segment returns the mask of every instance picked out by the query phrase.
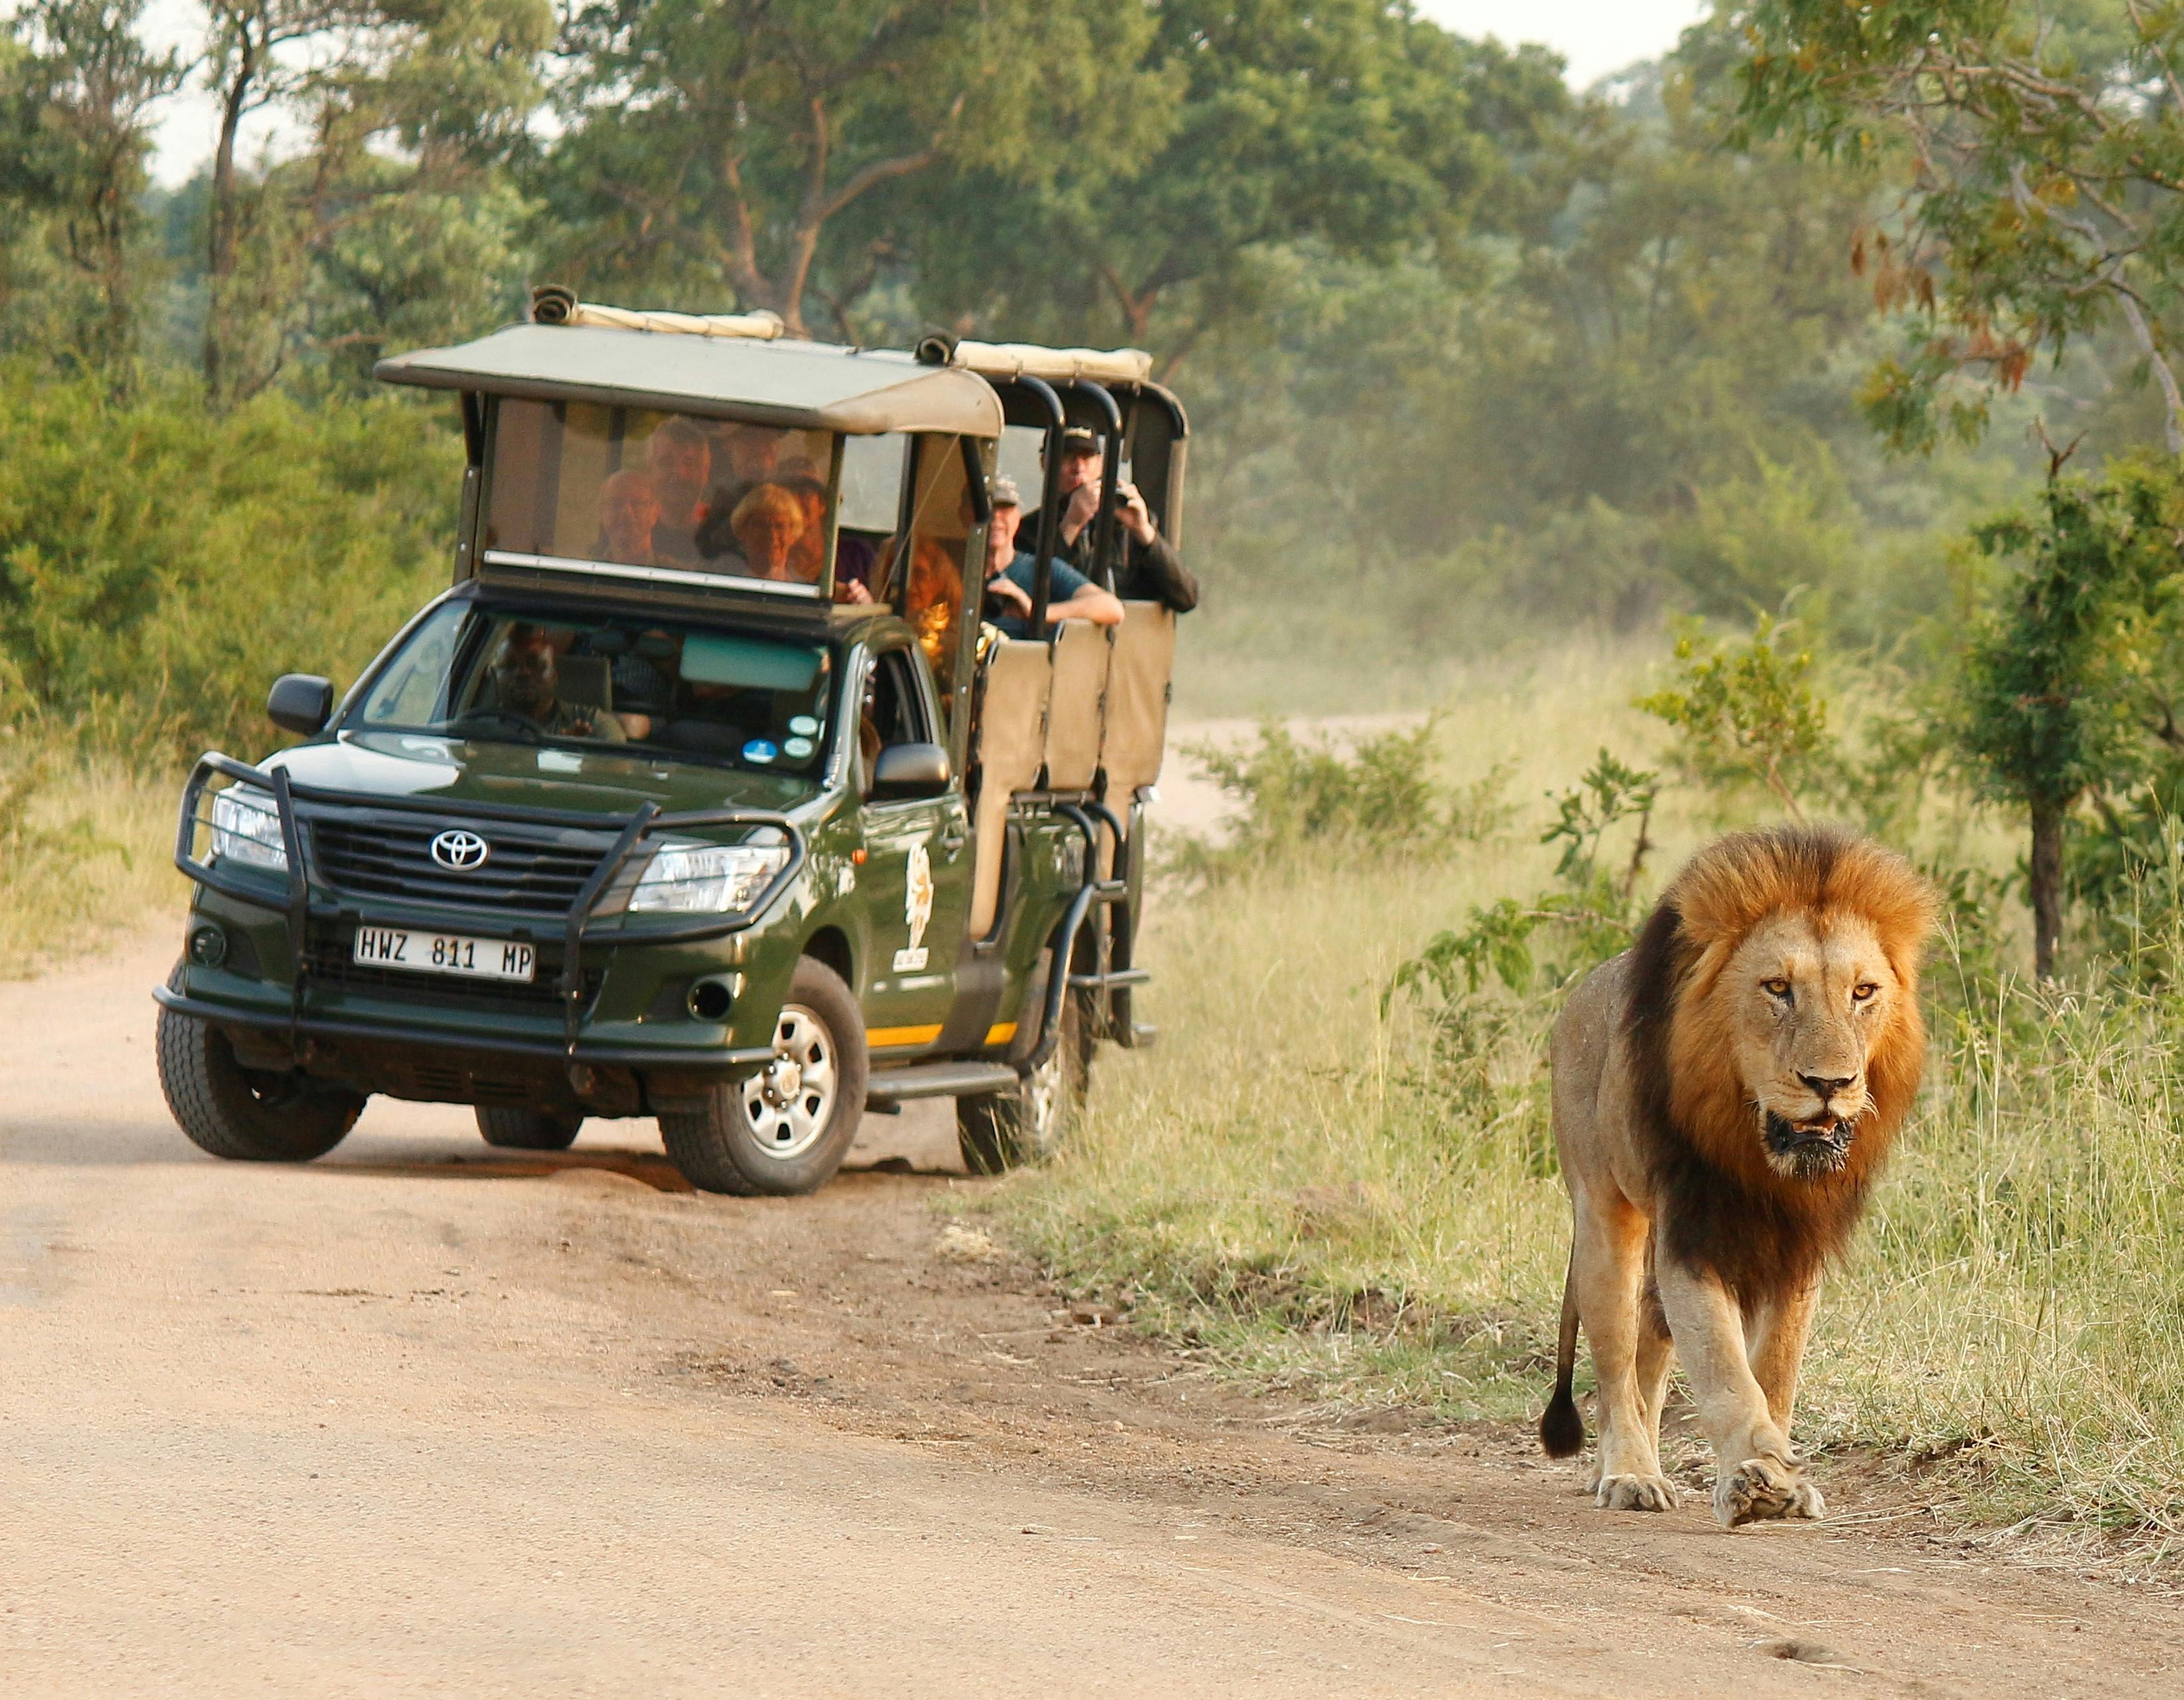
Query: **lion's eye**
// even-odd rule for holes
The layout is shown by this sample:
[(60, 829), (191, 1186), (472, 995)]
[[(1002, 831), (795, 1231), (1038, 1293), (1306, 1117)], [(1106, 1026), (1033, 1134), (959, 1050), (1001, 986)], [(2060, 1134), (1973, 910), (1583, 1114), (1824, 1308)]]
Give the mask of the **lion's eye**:
[(1790, 982), (1785, 978), (1774, 978), (1762, 982), (1762, 989), (1771, 995), (1786, 1002), (1792, 1000), (1792, 989)]
[(1854, 1002), (1864, 1003), (1873, 998), (1878, 991), (1878, 986), (1872, 983), (1860, 983), (1852, 988), (1852, 996)]

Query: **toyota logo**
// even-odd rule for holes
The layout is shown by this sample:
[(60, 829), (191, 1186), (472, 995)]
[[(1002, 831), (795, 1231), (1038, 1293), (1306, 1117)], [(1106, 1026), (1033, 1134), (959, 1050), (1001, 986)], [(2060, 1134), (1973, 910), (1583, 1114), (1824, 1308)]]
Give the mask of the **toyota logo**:
[(451, 829), (439, 833), (431, 841), (430, 850), (433, 860), (441, 866), (452, 871), (465, 872), (475, 871), (484, 865), (490, 854), (490, 845), (477, 834), (464, 829)]

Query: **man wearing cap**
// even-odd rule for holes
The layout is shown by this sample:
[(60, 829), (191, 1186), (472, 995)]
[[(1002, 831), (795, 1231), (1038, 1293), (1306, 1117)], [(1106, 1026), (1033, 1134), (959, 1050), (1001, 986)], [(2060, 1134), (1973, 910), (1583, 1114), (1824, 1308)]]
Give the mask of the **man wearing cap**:
[[(1179, 613), (1191, 611), (1199, 601), (1200, 587), (1171, 543), (1160, 535), (1142, 494), (1127, 481), (1117, 487), (1117, 517), (1127, 540), (1115, 589), (1123, 599), (1156, 601)], [(1058, 553), (1082, 574), (1091, 571), (1104, 467), (1100, 440), (1089, 428), (1068, 428), (1063, 434), (1058, 487), (1063, 502), (1057, 520), (1060, 534)]]
[[(1020, 494), (1013, 481), (1002, 475), (992, 479), (991, 516), (987, 532), (987, 574), (983, 617), (1009, 638), (1028, 638), (1037, 563), (1031, 551), (1017, 549), (1016, 539), (1023, 516)], [(1081, 618), (1105, 627), (1119, 624), (1124, 616), (1122, 603), (1115, 595), (1098, 587), (1062, 559), (1050, 558), (1049, 597), (1045, 616), (1050, 622)]]

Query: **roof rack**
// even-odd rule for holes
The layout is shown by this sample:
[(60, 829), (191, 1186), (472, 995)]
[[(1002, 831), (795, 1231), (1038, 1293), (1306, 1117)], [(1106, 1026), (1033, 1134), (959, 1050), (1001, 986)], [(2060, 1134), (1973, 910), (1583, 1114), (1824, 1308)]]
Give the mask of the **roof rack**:
[(779, 315), (767, 309), (738, 315), (694, 315), (671, 311), (627, 309), (578, 302), (573, 292), (561, 286), (544, 285), (533, 289), (531, 315), (535, 323), (650, 331), (658, 332), (772, 341), (786, 336), (786, 326)]
[[(1006, 380), (1028, 376), (1051, 382), (1083, 379), (1102, 383), (1144, 384), (1150, 376), (1152, 356), (1138, 349), (1058, 348), (1025, 343), (990, 343), (932, 335), (919, 341), (915, 357), (924, 365), (961, 367), (985, 376)], [(646, 331), (661, 333), (776, 341), (789, 335), (781, 317), (766, 309), (748, 314), (695, 315), (672, 311), (627, 309), (579, 301), (572, 291), (559, 285), (544, 285), (533, 289), (531, 315), (534, 323)]]

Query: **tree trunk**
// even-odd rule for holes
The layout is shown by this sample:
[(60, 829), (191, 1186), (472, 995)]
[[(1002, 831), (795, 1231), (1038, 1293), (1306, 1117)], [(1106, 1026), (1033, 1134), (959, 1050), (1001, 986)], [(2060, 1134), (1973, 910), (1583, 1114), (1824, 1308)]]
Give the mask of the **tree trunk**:
[(2031, 901), (2034, 917), (2036, 974), (2041, 980), (2053, 978), (2062, 926), (2064, 806), (2058, 801), (2035, 800), (2031, 808), (2031, 840), (2030, 860)]
[(254, 78), (255, 56), (246, 47), (223, 95), (220, 123), (214, 155), (208, 237), (208, 298), (201, 365), (207, 389), (216, 407), (232, 381), (226, 358), (230, 304), (228, 287), (237, 266), (240, 217), (235, 157), (240, 125)]

